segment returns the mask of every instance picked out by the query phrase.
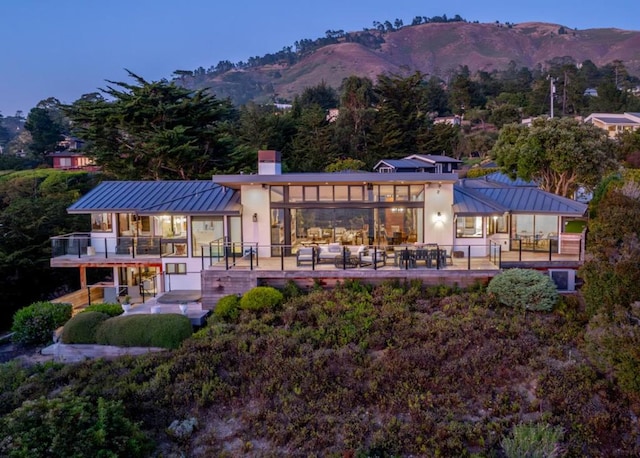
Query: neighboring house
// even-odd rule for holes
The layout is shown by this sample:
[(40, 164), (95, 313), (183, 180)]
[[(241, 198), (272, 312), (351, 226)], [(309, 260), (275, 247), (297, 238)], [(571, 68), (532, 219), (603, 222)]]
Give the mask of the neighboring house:
[(635, 112), (626, 112), (621, 114), (611, 113), (593, 113), (586, 118), (583, 122), (592, 124), (608, 132), (609, 137), (614, 138), (624, 132), (629, 132), (634, 131), (640, 128), (640, 113)]
[[(445, 254), (459, 253), (466, 263), (455, 266), (443, 259), (430, 266), (447, 268), (437, 281), (449, 274), (457, 284), (473, 278), (468, 270), (472, 259), (487, 259), (497, 251), (541, 251), (550, 254), (563, 253), (562, 233), (567, 221), (584, 218), (587, 206), (540, 190), (532, 183), (511, 180), (500, 174), (459, 181), (456, 171), (434, 172), (439, 166), (453, 166), (461, 162), (444, 156), (414, 155), (402, 160), (414, 168), (393, 167), (393, 160), (381, 161), (376, 167), (392, 167), (392, 173), (366, 172), (282, 174), (279, 152), (260, 150), (258, 174), (217, 175), (210, 181), (103, 182), (67, 209), (70, 213), (91, 215), (91, 234), (72, 234), (52, 238), (52, 267), (76, 267), (80, 269), (82, 286), (86, 288), (86, 269), (112, 268), (115, 291), (123, 286), (142, 295), (177, 289), (201, 289), (207, 308), (215, 304), (214, 296), (240, 292), (262, 280), (249, 274), (261, 259), (260, 269), (265, 269), (265, 260), (273, 259), (268, 276), (282, 282), (294, 275), (317, 279), (336, 278), (336, 269), (364, 278), (407, 278), (407, 273), (399, 271), (398, 250), (434, 243)], [(299, 250), (322, 252), (330, 246), (355, 254), (367, 246), (386, 253), (393, 262), (382, 263), (380, 271), (346, 272), (348, 267), (358, 266), (358, 259), (351, 256), (343, 260), (335, 254), (308, 258), (306, 267), (295, 262)], [(229, 285), (234, 282), (245, 282), (243, 288), (233, 289)], [(315, 271), (314, 261), (323, 263), (321, 271)]]
[(381, 173), (398, 173), (415, 172), (438, 173), (452, 173), (457, 170), (462, 161), (443, 155), (428, 155), (414, 154), (401, 159), (385, 159), (378, 162), (374, 167), (374, 171)]
[(64, 148), (64, 150), (50, 153), (47, 156), (52, 158), (54, 169), (71, 170), (79, 170), (96, 171), (100, 169), (95, 163), (94, 160), (86, 156), (80, 151), (85, 142), (75, 137), (68, 136), (63, 140), (58, 142), (58, 146)]
[(50, 153), (46, 156), (52, 158), (53, 164), (53, 168), (64, 170), (79, 170), (96, 171), (100, 169), (91, 158), (78, 151), (67, 150), (65, 151), (59, 151)]
[(442, 117), (437, 117), (433, 119), (433, 123), (436, 124), (445, 124), (453, 126), (459, 126), (462, 124), (462, 120), (461, 116), (457, 115), (452, 116)]

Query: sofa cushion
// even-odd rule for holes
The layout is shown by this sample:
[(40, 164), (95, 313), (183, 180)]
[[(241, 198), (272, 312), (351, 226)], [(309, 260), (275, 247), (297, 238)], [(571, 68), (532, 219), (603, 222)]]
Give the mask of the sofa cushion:
[(330, 243), (327, 248), (328, 248), (328, 252), (333, 253), (338, 253), (338, 254), (342, 251), (339, 243)]

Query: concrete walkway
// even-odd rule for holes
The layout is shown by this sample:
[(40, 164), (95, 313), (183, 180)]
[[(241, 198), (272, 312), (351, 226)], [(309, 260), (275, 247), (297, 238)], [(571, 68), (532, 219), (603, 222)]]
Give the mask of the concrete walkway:
[[(192, 325), (198, 327), (203, 326), (206, 322), (206, 317), (210, 314), (210, 310), (203, 310), (201, 302), (193, 302), (182, 301), (173, 302), (165, 297), (170, 293), (165, 293), (164, 295), (152, 298), (143, 303), (137, 304), (133, 304), (128, 314), (141, 314), (172, 313), (183, 314), (182, 306), (184, 309), (184, 314), (189, 317)], [(183, 298), (188, 297), (184, 295), (180, 295), (175, 297)]]

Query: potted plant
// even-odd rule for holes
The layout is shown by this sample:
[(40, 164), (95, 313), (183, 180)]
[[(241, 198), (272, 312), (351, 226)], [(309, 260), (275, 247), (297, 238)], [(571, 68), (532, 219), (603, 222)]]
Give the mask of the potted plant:
[(131, 298), (129, 295), (127, 295), (122, 299), (121, 306), (125, 315), (128, 313), (131, 307), (131, 302), (130, 304)]

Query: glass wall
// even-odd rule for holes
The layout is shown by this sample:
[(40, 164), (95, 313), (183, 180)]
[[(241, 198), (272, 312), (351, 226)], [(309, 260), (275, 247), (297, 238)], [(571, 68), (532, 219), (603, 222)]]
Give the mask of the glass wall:
[(223, 238), (224, 232), (223, 217), (195, 216), (191, 218), (192, 252), (192, 256), (199, 256), (204, 253), (204, 255), (209, 255), (210, 245), (214, 251), (211, 255), (216, 256), (223, 253), (217, 253), (217, 246), (213, 243)]
[(550, 235), (557, 235), (558, 227), (558, 217), (553, 215), (514, 215), (512, 219), (512, 238), (532, 237), (541, 238), (546, 238)]
[(298, 246), (338, 243), (345, 245), (375, 245), (380, 246), (424, 241), (424, 185), (375, 185), (371, 184), (353, 185), (272, 186), (270, 191), (271, 207), (271, 241), (272, 245), (283, 244), (292, 246), (295, 251)]
[(557, 248), (558, 232), (558, 216), (550, 215), (514, 215), (512, 219), (512, 227), (511, 238), (517, 240), (519, 245), (514, 246), (529, 250), (548, 249), (550, 245)]

